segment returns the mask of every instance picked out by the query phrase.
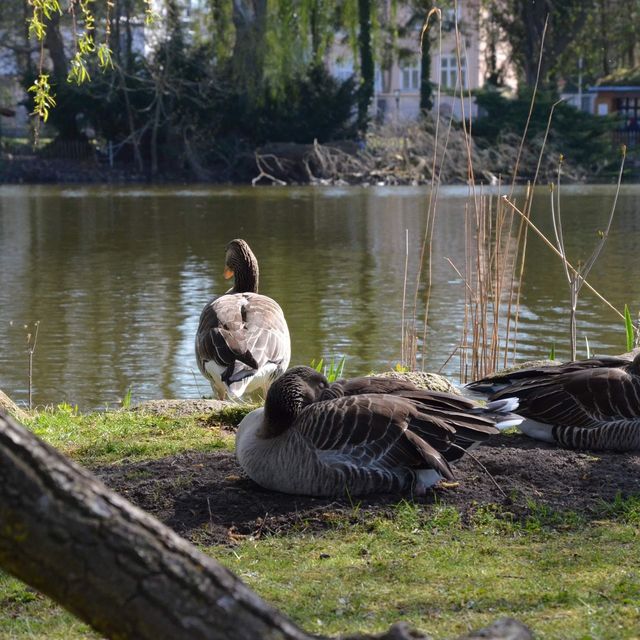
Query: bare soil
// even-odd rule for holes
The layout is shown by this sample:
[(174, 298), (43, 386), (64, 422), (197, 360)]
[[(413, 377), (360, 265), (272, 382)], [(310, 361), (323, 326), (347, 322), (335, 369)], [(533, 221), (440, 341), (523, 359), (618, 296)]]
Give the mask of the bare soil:
[(640, 495), (640, 453), (624, 454), (565, 450), (518, 435), (501, 435), (475, 451), (475, 455), (491, 474), (507, 497), (498, 490), (488, 475), (468, 455), (456, 465), (457, 484), (437, 487), (425, 497), (393, 494), (363, 497), (351, 501), (347, 498), (326, 499), (280, 494), (263, 489), (246, 477), (230, 452), (186, 453), (157, 460), (113, 465), (94, 469), (106, 484), (192, 541), (207, 544), (235, 543), (246, 536), (258, 537), (267, 533), (285, 534), (298, 531), (317, 531), (329, 528), (338, 520), (348, 519), (365, 523), (378, 515), (391, 515), (396, 504), (403, 499), (413, 499), (417, 504), (431, 505), (435, 502), (455, 507), (467, 523), (475, 511), (488, 505), (499, 505), (498, 514), (522, 520), (530, 514), (533, 502), (557, 513), (572, 511), (591, 519), (602, 517), (602, 505), (616, 496)]

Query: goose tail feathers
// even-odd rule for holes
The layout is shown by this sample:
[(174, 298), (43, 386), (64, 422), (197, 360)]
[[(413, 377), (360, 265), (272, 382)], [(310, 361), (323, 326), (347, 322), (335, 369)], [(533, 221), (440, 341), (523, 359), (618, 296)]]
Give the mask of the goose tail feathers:
[(496, 400), (489, 402), (483, 407), (478, 409), (477, 411), (495, 420), (495, 427), (500, 431), (520, 425), (523, 422), (524, 418), (513, 412), (516, 411), (519, 405), (519, 401), (517, 397), (509, 397), (502, 399)]

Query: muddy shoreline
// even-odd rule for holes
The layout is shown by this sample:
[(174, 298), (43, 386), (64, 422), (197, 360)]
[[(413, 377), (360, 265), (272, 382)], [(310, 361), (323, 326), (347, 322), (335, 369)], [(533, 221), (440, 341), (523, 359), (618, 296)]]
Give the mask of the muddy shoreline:
[(524, 521), (532, 512), (532, 503), (556, 513), (575, 512), (587, 519), (601, 519), (603, 502), (610, 502), (617, 496), (640, 495), (640, 453), (581, 452), (562, 449), (518, 435), (500, 435), (478, 449), (475, 455), (486, 467), (507, 497), (501, 494), (487, 474), (467, 456), (455, 468), (458, 484), (437, 487), (424, 497), (414, 498), (409, 495), (388, 494), (351, 500), (344, 498), (328, 499), (280, 494), (262, 489), (245, 476), (230, 452), (195, 453), (189, 452), (156, 460), (99, 467), (92, 469), (107, 485), (159, 519), (186, 538), (202, 544), (230, 544), (249, 536), (322, 531), (331, 528), (338, 519), (364, 523), (380, 515), (392, 515), (396, 504), (403, 499), (413, 499), (427, 508), (435, 502), (458, 509), (463, 522), (468, 522), (479, 509), (497, 504), (499, 516)]

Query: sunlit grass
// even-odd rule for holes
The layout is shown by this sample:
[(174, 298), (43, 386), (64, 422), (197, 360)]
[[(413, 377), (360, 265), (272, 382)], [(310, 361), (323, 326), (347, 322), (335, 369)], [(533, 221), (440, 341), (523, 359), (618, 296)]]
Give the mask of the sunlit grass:
[(132, 461), (160, 458), (186, 451), (208, 451), (216, 449), (231, 449), (233, 445), (233, 436), (223, 432), (211, 417), (170, 417), (126, 411), (119, 411), (85, 414), (80, 414), (68, 405), (62, 405), (56, 409), (40, 412), (27, 425), (39, 436), (65, 454), (86, 465), (107, 464), (123, 460)]
[(313, 632), (330, 634), (381, 631), (400, 619), (436, 638), (450, 638), (509, 615), (529, 625), (539, 638), (636, 638), (640, 607), (637, 597), (640, 587), (640, 539), (635, 525), (612, 521), (588, 524), (575, 514), (551, 518), (568, 529), (560, 530), (547, 528), (548, 512), (539, 519), (534, 515), (526, 523), (515, 523), (484, 510), (472, 527), (461, 527), (457, 513), (451, 508), (436, 509), (435, 515), (425, 517), (421, 509), (401, 504), (395, 519), (377, 519), (366, 527), (343, 526), (323, 535), (298, 535), (292, 538), (274, 537), (255, 542), (247, 542), (234, 550), (210, 549), (223, 563), (242, 577), (257, 592)]

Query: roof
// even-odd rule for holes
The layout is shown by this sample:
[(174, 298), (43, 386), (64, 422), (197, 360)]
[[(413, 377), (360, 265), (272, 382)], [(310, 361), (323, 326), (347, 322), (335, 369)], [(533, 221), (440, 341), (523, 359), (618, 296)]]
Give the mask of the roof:
[(640, 84), (635, 85), (600, 85), (588, 88), (588, 92), (603, 92), (607, 91), (612, 92), (640, 92)]

